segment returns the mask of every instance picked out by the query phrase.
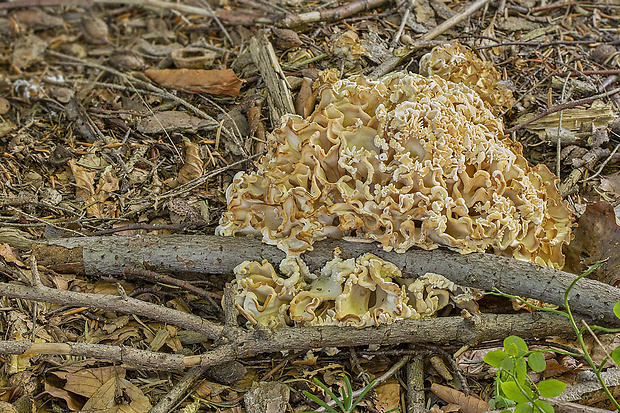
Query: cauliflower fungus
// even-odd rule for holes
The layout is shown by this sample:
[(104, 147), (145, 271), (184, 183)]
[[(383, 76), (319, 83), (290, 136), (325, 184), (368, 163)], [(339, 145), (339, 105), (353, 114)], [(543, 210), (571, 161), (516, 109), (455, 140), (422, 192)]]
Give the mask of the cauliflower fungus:
[(462, 83), (474, 90), (493, 113), (498, 114), (510, 108), (515, 103), (512, 93), (500, 79), (500, 75), (491, 63), (477, 58), (474, 53), (462, 46), (457, 42), (433, 48), (431, 52), (424, 55), (420, 61), (420, 74), (427, 76), (437, 76), (455, 83)]
[(438, 274), (425, 274), (416, 279), (402, 279), (399, 268), (371, 254), (345, 260), (336, 257), (325, 265), (319, 276), (311, 275), (299, 255), (311, 249), (314, 242), (328, 237), (378, 241), (386, 251), (404, 252), (411, 247), (430, 249), (444, 246), (462, 253), (487, 252), (507, 255), (560, 269), (564, 266), (562, 246), (571, 240), (571, 216), (556, 187), (558, 179), (543, 165), (531, 167), (523, 157), (521, 145), (504, 137), (502, 121), (493, 115), (512, 105), (512, 93), (501, 85), (496, 69), (457, 44), (438, 47), (421, 59), (421, 72), (430, 77), (396, 72), (375, 82), (361, 75), (338, 81), (329, 70), (318, 76), (320, 103), (308, 118), (285, 114), (279, 127), (268, 136), (268, 153), (258, 161), (256, 173), (238, 172), (226, 193), (228, 206), (215, 233), (222, 235), (261, 235), (264, 241), (287, 252), (287, 258), (280, 264), (281, 277), (268, 262), (245, 262), (236, 267), (233, 287), (237, 308), (251, 322), (270, 326), (307, 325), (371, 326), (399, 319), (429, 317), (450, 304), (476, 312), (481, 291), (460, 287)]
[(284, 259), (280, 265), (281, 277), (267, 260), (261, 263), (245, 261), (234, 269), (236, 278), (232, 285), (236, 305), (242, 315), (251, 323), (259, 323), (271, 327), (280, 327), (292, 324), (301, 325), (329, 325), (362, 327), (390, 323), (399, 319), (414, 319), (436, 315), (437, 311), (449, 305), (465, 308), (477, 308), (474, 300), (481, 296), (477, 290), (457, 286), (442, 276), (429, 273), (417, 279), (402, 279), (402, 273), (395, 265), (369, 253), (354, 259), (343, 259), (336, 257), (325, 265), (318, 277), (312, 277), (301, 260), (291, 257)]
[(284, 115), (281, 126), (269, 136), (267, 154), (259, 160), (256, 173), (238, 172), (226, 193), (228, 206), (215, 233), (222, 235), (262, 235), (263, 240), (293, 255), (312, 249), (312, 243), (327, 237), (340, 238), (347, 236), (378, 241), (385, 250), (405, 251), (414, 246), (429, 249), (445, 246), (464, 253), (477, 252), (500, 253), (558, 268), (564, 265), (562, 245), (569, 242), (571, 231), (570, 215), (556, 188), (556, 178), (544, 164), (531, 168), (522, 155), (521, 145), (504, 138), (502, 121), (493, 115), (476, 92), (463, 84), (450, 82), (436, 76), (428, 78), (416, 74), (394, 73), (376, 82), (360, 75), (322, 87), (319, 105), (307, 119), (294, 115)]

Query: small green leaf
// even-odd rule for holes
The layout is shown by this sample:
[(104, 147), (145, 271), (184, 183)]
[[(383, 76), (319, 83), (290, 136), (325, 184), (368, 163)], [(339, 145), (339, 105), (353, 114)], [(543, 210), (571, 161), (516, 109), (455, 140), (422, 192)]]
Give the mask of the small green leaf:
[(546, 368), (546, 362), (543, 355), (541, 351), (538, 351), (534, 352), (528, 356), (528, 364), (533, 371), (537, 372), (541, 372), (545, 370)]
[(489, 403), (489, 404), (492, 409), (503, 408), (507, 408), (515, 406), (516, 404), (515, 402), (511, 400), (500, 395), (496, 395)]
[(620, 346), (618, 346), (612, 351), (611, 356), (614, 361), (617, 365), (620, 365)]
[(558, 396), (563, 392), (566, 387), (566, 384), (558, 380), (554, 379), (551, 379), (542, 381), (537, 384), (538, 390), (541, 396), (546, 398), (550, 398)]
[(515, 371), (516, 381), (522, 385), (524, 385), (526, 380), (527, 374), (527, 367), (526, 360), (521, 357), (516, 359), (516, 365), (514, 371)]
[(484, 362), (485, 362), (493, 367), (499, 368), (501, 365), (502, 360), (503, 360), (508, 357), (509, 357), (508, 354), (501, 350), (493, 350), (495, 351), (491, 351), (484, 356)]
[(515, 368), (515, 359), (512, 357), (507, 357), (501, 361), (500, 367), (505, 370), (512, 372)]
[(616, 302), (613, 308), (613, 311), (616, 316), (616, 317), (620, 319), (620, 301)]
[(504, 409), (503, 411), (502, 409), (500, 413), (512, 413), (512, 411), (507, 409)]
[[(518, 403), (526, 402), (530, 400), (524, 395), (522, 391), (519, 387), (516, 382), (512, 381), (501, 383), (501, 389), (505, 396), (510, 399)], [(523, 390), (527, 393), (529, 389), (523, 387)], [(531, 393), (531, 391), (528, 392)]]
[(531, 404), (529, 403), (519, 403), (515, 408), (514, 412), (517, 413), (533, 413), (534, 410)]
[(538, 407), (538, 409), (545, 413), (554, 413), (554, 408), (550, 404), (545, 401), (541, 400), (536, 400), (535, 403), (536, 407)]
[(504, 341), (504, 348), (507, 353), (513, 356), (518, 357), (525, 355), (527, 352), (527, 345), (523, 339), (517, 336), (508, 336)]

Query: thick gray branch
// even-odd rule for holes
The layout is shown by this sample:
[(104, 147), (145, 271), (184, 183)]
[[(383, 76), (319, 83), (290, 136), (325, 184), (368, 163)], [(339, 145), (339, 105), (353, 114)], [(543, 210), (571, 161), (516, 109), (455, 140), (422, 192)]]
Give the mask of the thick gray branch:
[[(181, 274), (218, 274), (230, 276), (234, 267), (246, 260), (260, 261), (266, 259), (276, 264), (286, 256), (283, 252), (252, 237), (228, 237), (174, 235), (170, 236), (100, 237), (55, 239), (32, 247), (40, 263), (60, 271), (70, 263), (68, 270), (73, 272), (77, 268), (89, 274), (121, 275), (123, 266), (142, 267)], [(405, 277), (415, 277), (430, 272), (441, 274), (458, 284), (486, 290), (498, 289), (507, 293), (531, 298), (562, 306), (564, 293), (575, 278), (572, 274), (503, 256), (481, 253), (463, 255), (448, 250), (438, 249), (431, 251), (412, 249), (403, 254), (383, 251), (377, 244), (360, 243), (341, 240), (331, 240), (315, 243), (314, 250), (302, 256), (313, 272), (322, 267), (326, 261), (330, 260), (335, 247), (339, 247), (347, 257), (356, 257), (368, 251), (394, 263), (402, 270)], [(591, 317), (597, 325), (620, 325), (619, 321), (613, 313), (613, 305), (620, 300), (620, 289), (589, 279), (581, 279), (570, 293), (570, 304), (574, 311)]]

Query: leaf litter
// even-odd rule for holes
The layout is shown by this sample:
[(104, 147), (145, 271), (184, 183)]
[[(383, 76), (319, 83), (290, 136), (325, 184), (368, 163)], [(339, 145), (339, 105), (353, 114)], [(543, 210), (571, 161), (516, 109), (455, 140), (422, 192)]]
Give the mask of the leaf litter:
[[(252, 170), (251, 161), (219, 173), (186, 191), (177, 189), (264, 150), (267, 132), (278, 126), (269, 121), (273, 103), (247, 46), (258, 30), (265, 27), (292, 92), (297, 112), (304, 117), (313, 109), (318, 91), (312, 87), (323, 69), (334, 68), (339, 78), (370, 71), (394, 55), (406, 55), (418, 37), (465, 8), (467, 2), (423, 0), (411, 7), (389, 2), (376, 2), (377, 8), (347, 14), (347, 2), (340, 20), (332, 16), (335, 5), (324, 1), (321, 18), (331, 24), (308, 20), (300, 26), (283, 27), (299, 20), (277, 20), (284, 13), (302, 17), (315, 6), (305, 1), (282, 1), (266, 7), (262, 1), (188, 2), (189, 9), (168, 2), (165, 9), (141, 8), (131, 2), (87, 8), (60, 0), (48, 7), (32, 7), (19, 0), (0, 8), (0, 130), (0, 199), (2, 279), (14, 282), (32, 279), (23, 240), (110, 231), (120, 234), (159, 234), (174, 231), (159, 227), (178, 223), (177, 230), (211, 233), (223, 209), (225, 190), (237, 170)], [(517, 99), (515, 105), (502, 114), (507, 127), (514, 128), (553, 107), (617, 88), (620, 62), (615, 34), (619, 10), (611, 2), (567, 4), (517, 0), (493, 4), (442, 34), (438, 41), (459, 40), (499, 69)], [(558, 170), (579, 221), (574, 240), (567, 249), (567, 268), (577, 274), (598, 260), (607, 260), (592, 276), (615, 286), (618, 279), (618, 223), (620, 153), (619, 102), (617, 93), (553, 113), (515, 129), (512, 138), (522, 143), (528, 160)], [(0, 381), (0, 401), (73, 410), (147, 412), (183, 375), (139, 370), (91, 359), (78, 360), (61, 354), (5, 356)], [(175, 353), (198, 354), (208, 345), (173, 327), (140, 318), (96, 310), (13, 300), (2, 297), (0, 326), (10, 340), (30, 339), (43, 343), (81, 342), (103, 343)], [(206, 411), (238, 411), (244, 396), (261, 377), (285, 383), (292, 390), (284, 405), (297, 409), (312, 408), (301, 395), (313, 385), (308, 379), (318, 374), (336, 392), (343, 373), (353, 376), (354, 388), (363, 388), (365, 376), (378, 377), (400, 359), (385, 348), (360, 358), (352, 351), (318, 353), (303, 363), (303, 355), (275, 355), (248, 361), (246, 379), (227, 386), (204, 379), (181, 407), (201, 406)], [(203, 298), (174, 286), (137, 279), (99, 281), (74, 274), (61, 274), (43, 269), (43, 282), (64, 290), (117, 293), (121, 288), (129, 295), (208, 318), (216, 317)], [(453, 383), (445, 382), (454, 395), (435, 406), (434, 411), (483, 410), (477, 403), (492, 396), (477, 382), (489, 374), (488, 367), (470, 371), (462, 367), (478, 399), (463, 395)], [(395, 380), (387, 381), (365, 403), (368, 411), (386, 411), (400, 403), (406, 390)], [(582, 368), (573, 358), (553, 356), (547, 359), (547, 373), (573, 382)], [(465, 352), (458, 360), (461, 366), (471, 366), (485, 355)], [(428, 366), (425, 387), (438, 386), (444, 379)], [(404, 63), (414, 72), (423, 50)], [(201, 281), (213, 291), (222, 291), (222, 283)], [(613, 335), (602, 340), (612, 345)], [(403, 382), (403, 371), (395, 376)]]

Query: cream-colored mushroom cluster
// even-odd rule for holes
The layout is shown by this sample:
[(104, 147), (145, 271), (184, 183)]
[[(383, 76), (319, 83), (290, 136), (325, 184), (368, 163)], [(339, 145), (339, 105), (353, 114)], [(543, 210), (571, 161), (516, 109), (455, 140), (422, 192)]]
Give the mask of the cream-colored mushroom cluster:
[(442, 276), (430, 273), (416, 279), (402, 279), (400, 270), (393, 264), (385, 261), (372, 254), (366, 254), (354, 259), (342, 259), (337, 257), (325, 264), (318, 276), (312, 277), (301, 260), (289, 257), (281, 262), (279, 275), (270, 263), (244, 262), (234, 269), (236, 278), (232, 285), (236, 306), (244, 317), (252, 324), (259, 323), (271, 327), (280, 327), (290, 325), (330, 325), (364, 327), (390, 323), (396, 320), (436, 316), (437, 311), (449, 305), (458, 306), (462, 308), (476, 306), (474, 299), (480, 298), (479, 292), (456, 285)]
[(501, 76), (491, 63), (480, 59), (472, 52), (455, 41), (455, 43), (443, 45), (433, 48), (431, 52), (424, 55), (420, 61), (420, 74), (427, 76), (436, 75), (450, 81), (468, 86), (478, 93), (487, 106), (494, 114), (498, 114), (513, 106), (514, 100), (512, 93), (501, 80)]
[(461, 83), (454, 83), (435, 76), (429, 78), (415, 74), (395, 73), (375, 82), (363, 76), (337, 81), (320, 89), (320, 104), (306, 120), (293, 114), (284, 116), (280, 127), (268, 136), (268, 153), (259, 160), (256, 173), (238, 172), (226, 193), (228, 206), (215, 233), (222, 235), (260, 235), (267, 244), (276, 245), (291, 255), (298, 255), (312, 248), (314, 242), (329, 237), (337, 238), (348, 237), (377, 241), (387, 250), (403, 252), (414, 246), (429, 249), (446, 246), (461, 252), (495, 252), (559, 268), (565, 263), (562, 248), (571, 238), (570, 215), (556, 188), (556, 177), (543, 165), (531, 168), (522, 155), (521, 146), (504, 137), (502, 121), (494, 116), (475, 91)]

